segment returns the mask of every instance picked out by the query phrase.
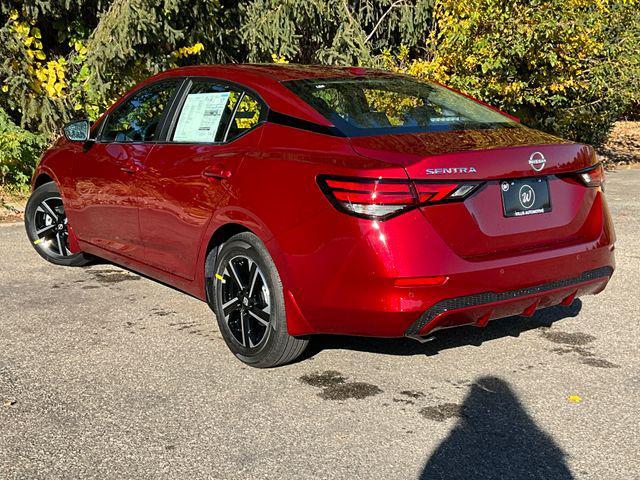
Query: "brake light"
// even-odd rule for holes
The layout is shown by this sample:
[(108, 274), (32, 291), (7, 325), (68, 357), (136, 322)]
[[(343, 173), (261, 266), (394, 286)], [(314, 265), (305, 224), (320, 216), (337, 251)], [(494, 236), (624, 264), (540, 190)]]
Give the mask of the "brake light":
[(596, 166), (589, 169), (578, 172), (578, 177), (586, 186), (591, 187), (604, 187), (605, 177), (605, 172), (603, 167), (601, 164), (597, 164)]
[(318, 180), (318, 184), (331, 203), (340, 211), (363, 218), (379, 220), (385, 220), (408, 210), (422, 205), (464, 200), (479, 187), (480, 183), (475, 182), (455, 183), (423, 182), (413, 182), (407, 179), (395, 179), (343, 177), (334, 177), (320, 176)]

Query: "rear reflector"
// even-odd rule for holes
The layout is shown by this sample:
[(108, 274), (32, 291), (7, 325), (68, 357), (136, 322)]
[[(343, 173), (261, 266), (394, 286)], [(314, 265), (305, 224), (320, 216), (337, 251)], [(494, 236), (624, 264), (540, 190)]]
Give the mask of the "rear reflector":
[(447, 282), (449, 277), (445, 276), (438, 276), (434, 277), (425, 277), (403, 278), (398, 278), (394, 280), (394, 285), (397, 287), (409, 287), (432, 286), (436, 286), (443, 285)]
[(425, 182), (413, 182), (408, 179), (396, 179), (340, 177), (319, 176), (318, 184), (331, 203), (340, 211), (363, 218), (379, 220), (385, 220), (406, 210), (423, 205), (463, 200), (473, 193), (481, 184), (477, 182), (451, 183)]
[(449, 198), (464, 198), (470, 194), (471, 192), (477, 188), (477, 184), (464, 184), (457, 187), (449, 196)]

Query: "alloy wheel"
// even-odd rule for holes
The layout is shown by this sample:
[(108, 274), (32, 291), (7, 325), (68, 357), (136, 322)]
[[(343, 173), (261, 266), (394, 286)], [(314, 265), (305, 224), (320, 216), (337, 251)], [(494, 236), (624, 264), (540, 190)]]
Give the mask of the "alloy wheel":
[(222, 298), (222, 308), (224, 319), (234, 339), (243, 347), (252, 349), (261, 345), (268, 336), (271, 324), (271, 293), (263, 273), (255, 261), (245, 255), (236, 255), (229, 260), (223, 271), (221, 288)]
[(33, 231), (36, 237), (35, 244), (49, 255), (55, 255), (65, 257), (73, 254), (68, 247), (68, 237), (67, 218), (64, 211), (64, 206), (60, 197), (48, 197), (40, 202), (36, 208), (34, 213), (33, 224)]

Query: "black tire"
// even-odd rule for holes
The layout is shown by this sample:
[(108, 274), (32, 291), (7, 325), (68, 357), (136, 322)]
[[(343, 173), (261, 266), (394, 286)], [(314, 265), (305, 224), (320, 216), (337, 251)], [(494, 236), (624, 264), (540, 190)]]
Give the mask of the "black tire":
[(27, 203), (24, 217), (26, 232), (31, 244), (41, 257), (53, 264), (64, 266), (83, 266), (90, 262), (92, 257), (81, 252), (73, 254), (68, 250), (68, 235), (66, 217), (60, 193), (55, 183), (51, 182), (42, 185), (34, 190)]
[(218, 249), (211, 251), (207, 259), (207, 294), (208, 302), (215, 314), (222, 335), (227, 345), (237, 358), (248, 365), (259, 368), (267, 368), (281, 365), (291, 362), (301, 355), (308, 344), (308, 340), (288, 335), (287, 328), (282, 283), (275, 265), (263, 243), (254, 234), (243, 232), (232, 237)]

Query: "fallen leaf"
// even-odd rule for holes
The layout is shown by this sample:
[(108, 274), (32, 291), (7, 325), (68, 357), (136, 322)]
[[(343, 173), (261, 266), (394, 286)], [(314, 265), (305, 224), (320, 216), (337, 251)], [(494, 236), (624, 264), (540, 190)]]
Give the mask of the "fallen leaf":
[(579, 403), (582, 401), (582, 397), (581, 397), (577, 395), (571, 395), (567, 397), (567, 400), (572, 403)]

